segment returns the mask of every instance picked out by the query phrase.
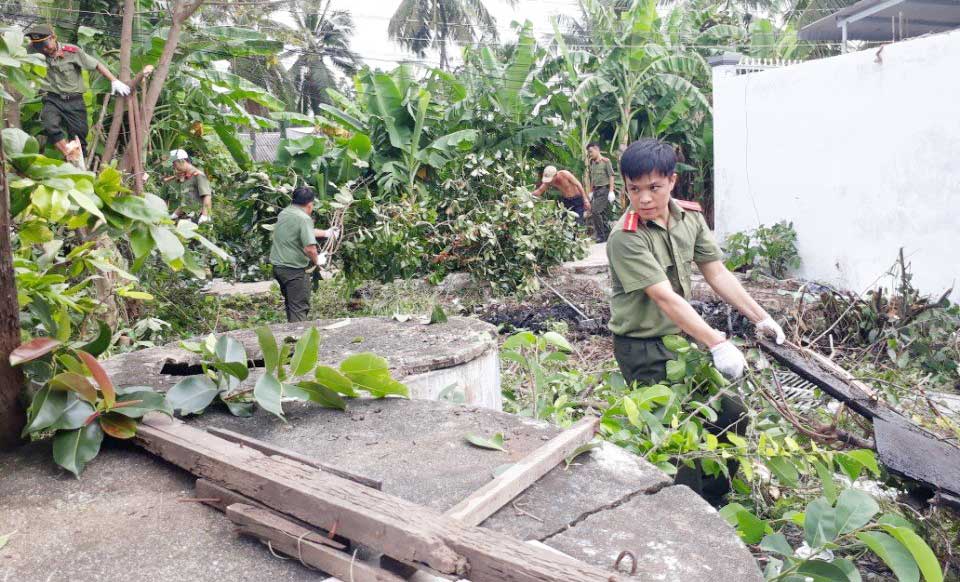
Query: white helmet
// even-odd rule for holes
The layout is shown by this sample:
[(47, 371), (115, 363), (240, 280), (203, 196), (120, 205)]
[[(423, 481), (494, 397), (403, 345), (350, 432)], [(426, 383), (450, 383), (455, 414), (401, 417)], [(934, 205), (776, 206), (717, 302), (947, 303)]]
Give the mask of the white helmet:
[(171, 163), (173, 163), (179, 160), (188, 160), (189, 156), (185, 150), (182, 149), (170, 150), (169, 156)]

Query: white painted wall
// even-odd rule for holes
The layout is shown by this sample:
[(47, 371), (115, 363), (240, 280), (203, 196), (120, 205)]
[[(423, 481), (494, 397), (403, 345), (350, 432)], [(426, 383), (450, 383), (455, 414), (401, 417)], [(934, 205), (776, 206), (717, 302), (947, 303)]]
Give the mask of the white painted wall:
[(960, 76), (960, 31), (885, 46), (878, 61), (875, 49), (737, 77), (719, 68), (714, 73), (716, 223), (719, 236), (787, 219), (795, 224), (802, 261), (800, 276), (831, 282), (862, 293), (893, 264), (901, 245), (912, 265), (915, 285), (928, 294), (940, 293), (957, 283), (951, 298), (960, 302)]

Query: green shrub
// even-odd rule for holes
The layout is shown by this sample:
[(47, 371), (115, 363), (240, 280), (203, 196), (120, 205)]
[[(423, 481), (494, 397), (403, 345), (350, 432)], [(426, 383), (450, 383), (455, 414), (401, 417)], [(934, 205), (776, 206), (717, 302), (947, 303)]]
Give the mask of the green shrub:
[(757, 268), (767, 274), (779, 279), (785, 278), (790, 270), (799, 267), (800, 259), (796, 245), (797, 235), (791, 222), (781, 221), (770, 227), (761, 225), (755, 230), (734, 233), (728, 236), (724, 245), (727, 256), (725, 263), (728, 268), (734, 271), (746, 272)]

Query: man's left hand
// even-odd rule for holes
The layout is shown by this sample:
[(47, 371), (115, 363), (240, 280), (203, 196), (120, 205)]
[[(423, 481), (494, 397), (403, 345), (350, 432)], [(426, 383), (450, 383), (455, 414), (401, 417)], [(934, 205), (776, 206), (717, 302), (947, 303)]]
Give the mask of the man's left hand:
[(767, 316), (766, 318), (760, 321), (755, 324), (756, 330), (758, 335), (772, 337), (774, 338), (776, 344), (783, 344), (785, 340), (785, 334), (781, 326), (771, 317)]
[(118, 94), (122, 96), (128, 96), (130, 93), (130, 87), (118, 79), (114, 79), (111, 83), (112, 91), (113, 94)]
[(209, 216), (205, 215), (200, 215), (198, 219), (198, 224), (203, 224), (210, 221), (210, 220)]

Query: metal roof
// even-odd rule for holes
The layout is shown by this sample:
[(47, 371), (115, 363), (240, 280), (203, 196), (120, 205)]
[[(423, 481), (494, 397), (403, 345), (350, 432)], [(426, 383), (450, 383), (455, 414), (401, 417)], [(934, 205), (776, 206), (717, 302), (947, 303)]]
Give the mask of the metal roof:
[(801, 40), (822, 41), (841, 41), (846, 27), (846, 40), (891, 41), (960, 28), (960, 0), (863, 0), (816, 21), (800, 30), (798, 35)]

